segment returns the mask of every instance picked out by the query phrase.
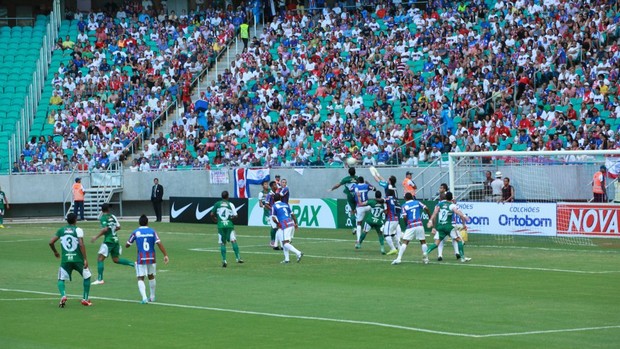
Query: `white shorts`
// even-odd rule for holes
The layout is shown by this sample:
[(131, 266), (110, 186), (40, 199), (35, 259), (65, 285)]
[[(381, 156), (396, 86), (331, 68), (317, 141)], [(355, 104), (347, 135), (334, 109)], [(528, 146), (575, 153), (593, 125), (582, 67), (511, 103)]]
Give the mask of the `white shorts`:
[[(236, 240), (236, 235), (234, 229), (230, 234), (230, 242), (235, 242)], [(218, 235), (218, 243), (221, 244), (222, 244), (222, 239), (220, 234), (216, 234)]]
[(281, 240), (282, 241), (291, 241), (294, 236), (294, 232), (295, 228), (293, 227), (286, 227), (288, 228), (280, 229), (279, 229), (276, 235), (280, 234)]
[[(64, 280), (62, 281), (71, 280), (70, 274), (64, 269), (61, 267), (59, 267), (58, 276), (58, 280)], [(92, 274), (88, 268), (84, 269), (83, 268), (82, 274), (81, 272), (83, 278), (86, 279), (91, 278)]]
[(418, 226), (418, 227), (409, 228), (405, 230), (403, 237), (403, 241), (404, 240), (412, 241), (413, 239), (414, 238), (418, 240), (426, 240), (424, 228), (422, 226)]
[(397, 235), (398, 230), (400, 229), (398, 221), (386, 221), (383, 227), (383, 232), (384, 236), (393, 236)]
[(356, 207), (356, 218), (357, 222), (360, 222), (364, 220), (366, 213), (371, 211), (372, 208), (369, 206), (361, 206)]
[[(109, 255), (109, 250), (107, 244), (103, 243), (102, 243), (98, 251), (98, 254), (102, 255), (107, 258)], [(122, 253), (122, 248), (119, 244), (119, 257)]]
[(155, 263), (153, 264), (135, 264), (136, 274), (137, 277), (144, 277), (148, 275), (155, 275), (156, 273), (156, 265)]

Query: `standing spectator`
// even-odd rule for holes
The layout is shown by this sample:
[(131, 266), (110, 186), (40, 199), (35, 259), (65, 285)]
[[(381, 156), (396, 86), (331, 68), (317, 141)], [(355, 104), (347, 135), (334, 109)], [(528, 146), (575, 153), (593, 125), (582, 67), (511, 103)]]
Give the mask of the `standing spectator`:
[(492, 184), (493, 180), (491, 171), (486, 171), (484, 183), (483, 181), (483, 194), (484, 196), (486, 201), (492, 201), (493, 190), (492, 189)]
[(248, 48), (249, 36), (249, 24), (247, 23), (247, 19), (242, 22), (239, 28), (239, 33), (240, 37), (242, 40), (244, 45), (243, 52), (246, 52)]
[(156, 222), (162, 222), (162, 204), (163, 200), (164, 190), (163, 186), (159, 184), (158, 178), (154, 178), (154, 184), (152, 188), (151, 197), (151, 202), (152, 202), (156, 217)]
[(607, 202), (606, 185), (606, 178), (607, 169), (605, 165), (601, 165), (599, 171), (594, 174), (593, 179), (592, 185), (593, 197), (593, 202), (600, 203)]
[(492, 196), (493, 201), (497, 201), (501, 200), (501, 196), (503, 185), (502, 177), (502, 173), (498, 170), (495, 175), (495, 179), (491, 182)]
[(502, 198), (501, 198), (500, 202), (514, 202), (515, 192), (514, 188), (510, 183), (510, 179), (506, 176), (503, 180), (503, 186), (501, 190), (502, 194)]
[(0, 189), (0, 229), (4, 229), (3, 221), (5, 210), (5, 205), (8, 210), (10, 207), (6, 194)]
[(413, 183), (412, 177), (412, 173), (409, 171), (406, 172), (406, 177), (403, 181), (402, 183), (403, 189), (403, 195), (407, 193), (411, 193), (414, 199), (416, 195), (417, 186), (414, 181)]
[(79, 217), (79, 220), (84, 220), (84, 203), (85, 191), (83, 186), (81, 182), (81, 178), (75, 178), (75, 182), (72, 188), (73, 197), (74, 205), (74, 211), (75, 215)]

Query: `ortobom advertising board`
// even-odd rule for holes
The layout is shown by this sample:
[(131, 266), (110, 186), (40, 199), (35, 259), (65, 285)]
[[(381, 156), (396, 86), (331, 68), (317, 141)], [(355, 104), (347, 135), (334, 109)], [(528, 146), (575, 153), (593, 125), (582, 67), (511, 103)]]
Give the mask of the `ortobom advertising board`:
[[(470, 217), (471, 221), (467, 225), (469, 233), (491, 234), (498, 235), (556, 236), (556, 203), (502, 203), (480, 202), (458, 202), (458, 206), (461, 211)], [(461, 223), (460, 218), (456, 217), (456, 222)]]

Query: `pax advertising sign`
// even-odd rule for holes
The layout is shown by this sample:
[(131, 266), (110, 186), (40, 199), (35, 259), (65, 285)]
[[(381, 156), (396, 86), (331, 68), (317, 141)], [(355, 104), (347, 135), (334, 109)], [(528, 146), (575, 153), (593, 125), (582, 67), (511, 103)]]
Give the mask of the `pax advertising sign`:
[(558, 235), (582, 236), (593, 237), (620, 237), (620, 205), (608, 204), (558, 204), (557, 212), (558, 220), (558, 227), (557, 229)]
[[(296, 216), (299, 226), (305, 228), (336, 228), (337, 218), (337, 207), (335, 199), (290, 199), (289, 204), (293, 213)], [(249, 207), (248, 226), (268, 226), (270, 217), (269, 215), (265, 215), (264, 210), (259, 204), (259, 200), (255, 198), (248, 199)]]
[[(467, 225), (469, 233), (504, 235), (552, 236), (556, 235), (556, 203), (503, 203), (481, 202), (458, 202), (457, 205), (461, 211), (469, 217), (470, 221)], [(461, 224), (460, 217), (456, 217), (456, 223)]]

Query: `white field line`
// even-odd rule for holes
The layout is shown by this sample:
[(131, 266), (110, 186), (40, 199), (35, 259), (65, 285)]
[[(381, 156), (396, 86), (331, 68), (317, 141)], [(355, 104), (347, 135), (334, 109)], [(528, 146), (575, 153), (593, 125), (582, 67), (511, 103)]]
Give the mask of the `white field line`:
[(0, 298), (0, 301), (36, 301), (47, 300), (45, 301), (52, 300), (56, 300), (60, 299), (58, 297), (54, 298), (50, 298), (18, 298), (6, 299)]
[[(506, 333), (484, 334), (473, 334), (442, 331), (383, 323), (371, 321), (352, 320), (331, 318), (273, 313), (250, 311), (235, 309), (220, 308), (201, 306), (156, 302), (148, 304), (158, 306), (187, 309), (202, 310), (260, 316), (282, 318), (329, 322), (371, 326), (434, 334), (473, 338), (483, 338), (509, 336), (516, 336), (567, 332), (590, 331), (620, 328), (620, 325), (610, 325), (595, 327), (531, 331)], [(8, 292), (47, 295), (54, 295), (54, 293), (26, 290), (0, 288), (0, 291)], [(95, 299), (128, 303), (140, 303), (136, 300), (103, 297), (91, 297), (91, 299)], [(79, 298), (81, 296), (75, 295), (68, 296)]]
[[(471, 248), (482, 248), (505, 249), (523, 249), (547, 251), (581, 252), (590, 254), (595, 253), (600, 253), (605, 254), (610, 253), (619, 254), (620, 250), (600, 249), (591, 250), (569, 249), (549, 247), (536, 247), (518, 246), (496, 245), (481, 245), (476, 244), (468, 247)], [(318, 241), (331, 242), (354, 243), (353, 237), (350, 239), (328, 238), (321, 238), (301, 237), (295, 236), (295, 240), (314, 240)], [(176, 232), (158, 231), (159, 234), (184, 235), (215, 236), (217, 236), (217, 233), (209, 232), (211, 233), (198, 233)], [(268, 234), (266, 231), (264, 235), (243, 235), (237, 234), (236, 237), (249, 238), (263, 238), (268, 239)], [(364, 241), (376, 242), (373, 235), (369, 231), (369, 237)], [(432, 240), (429, 235), (427, 241)]]
[(37, 241), (41, 241), (44, 239), (22, 239), (18, 240), (8, 240), (4, 241), (0, 240), (0, 243), (7, 243), (24, 242)]
[[(479, 264), (471, 263), (444, 263), (432, 263), (437, 265), (452, 266), (461, 265), (464, 267), (476, 267), (502, 269), (525, 270), (533, 271), (556, 272), (566, 273), (587, 274), (607, 274), (620, 273), (620, 270), (604, 271), (587, 271), (573, 270), (549, 268), (531, 267), (508, 266)], [(371, 261), (378, 261), (388, 264), (390, 261), (386, 259), (374, 258), (349, 257), (345, 256), (321, 256), (304, 254), (304, 257), (325, 259), (348, 260)], [(194, 248), (188, 250), (199, 252), (220, 253), (220, 249), (204, 248)], [(242, 251), (243, 254), (274, 255), (280, 253), (272, 252), (248, 251)], [(421, 262), (415, 261), (403, 261), (403, 263), (416, 263), (421, 264)]]

